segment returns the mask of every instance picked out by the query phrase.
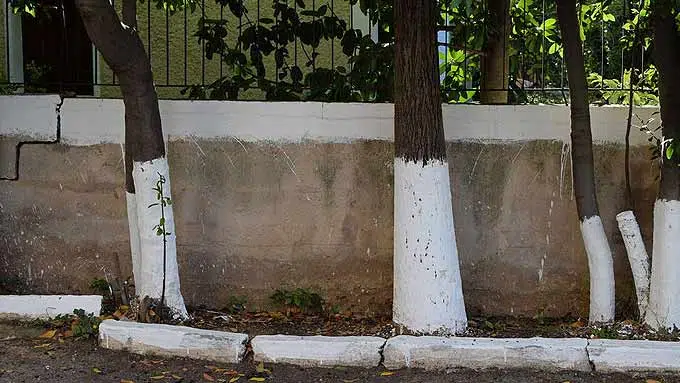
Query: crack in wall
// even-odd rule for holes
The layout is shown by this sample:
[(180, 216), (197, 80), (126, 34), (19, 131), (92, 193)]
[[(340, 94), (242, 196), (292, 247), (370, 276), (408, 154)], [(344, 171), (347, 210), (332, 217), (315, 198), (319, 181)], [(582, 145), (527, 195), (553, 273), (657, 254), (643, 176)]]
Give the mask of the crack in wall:
[(60, 95), (60, 100), (55, 109), (57, 121), (56, 122), (56, 135), (55, 140), (43, 141), (45, 140), (35, 140), (21, 141), (16, 144), (15, 148), (15, 152), (14, 177), (0, 177), (0, 181), (19, 181), (20, 177), (20, 159), (21, 147), (24, 145), (37, 145), (35, 144), (44, 145), (59, 144), (61, 141), (61, 108), (64, 102), (64, 97)]

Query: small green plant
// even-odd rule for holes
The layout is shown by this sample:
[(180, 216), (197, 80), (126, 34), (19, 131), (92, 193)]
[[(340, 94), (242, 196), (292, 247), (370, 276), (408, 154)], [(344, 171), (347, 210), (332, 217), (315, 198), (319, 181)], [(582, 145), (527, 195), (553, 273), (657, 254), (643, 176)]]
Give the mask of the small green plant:
[(227, 301), (227, 303), (224, 309), (227, 313), (232, 314), (237, 314), (245, 311), (246, 309), (247, 298), (242, 296), (230, 296)]
[(592, 331), (592, 335), (597, 338), (602, 339), (615, 339), (619, 337), (618, 331), (615, 325), (604, 324), (601, 326), (593, 326)]
[(302, 288), (298, 288), (292, 291), (283, 289), (277, 289), (274, 294), (270, 297), (271, 301), (277, 306), (284, 307), (289, 311), (313, 312), (318, 313), (323, 312), (325, 303), (325, 301), (319, 294), (307, 289)]
[(76, 317), (71, 324), (71, 329), (75, 338), (84, 339), (97, 338), (99, 330), (99, 326), (101, 322), (101, 319), (93, 314), (92, 313), (86, 314), (84, 310), (80, 309), (73, 310)]
[(160, 173), (158, 173), (158, 180), (155, 186), (152, 190), (156, 192), (156, 198), (157, 202), (149, 205), (148, 208), (156, 207), (156, 206), (160, 207), (160, 215), (159, 223), (153, 227), (153, 229), (158, 237), (162, 237), (163, 245), (163, 269), (162, 290), (160, 302), (161, 318), (166, 311), (165, 302), (166, 276), (167, 250), (167, 237), (172, 234), (166, 230), (165, 208), (173, 204), (169, 197), (164, 196), (164, 192), (163, 185), (167, 182), (165, 177)]

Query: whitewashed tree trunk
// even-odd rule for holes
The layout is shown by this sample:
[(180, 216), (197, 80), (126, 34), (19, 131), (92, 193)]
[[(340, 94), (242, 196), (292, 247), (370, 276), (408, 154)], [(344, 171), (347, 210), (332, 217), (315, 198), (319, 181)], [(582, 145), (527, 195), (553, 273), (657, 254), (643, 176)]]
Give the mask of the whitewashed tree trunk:
[(416, 332), (453, 334), (466, 331), (467, 321), (462, 291), (457, 249), (455, 236), (448, 163), (437, 160), (432, 160), (426, 164), (422, 162), (406, 161), (402, 158), (395, 158), (394, 167), (395, 186), (394, 191), (395, 214), (394, 275), (394, 296), (393, 309), (394, 321)]
[(649, 297), (649, 283), (650, 285), (649, 275), (650, 271), (649, 266), (649, 259), (641, 233), (633, 211), (628, 210), (620, 213), (616, 217), (618, 224), (625, 246), (635, 285), (640, 319), (644, 319), (647, 309)]
[(592, 136), (587, 84), (582, 42), (579, 35), (579, 19), (576, 0), (560, 0), (556, 2), (558, 20), (564, 47), (569, 86), (571, 127), (572, 169), (574, 191), (584, 244), (588, 259), (590, 282), (590, 303), (589, 322), (608, 322), (613, 320), (615, 311), (613, 261), (607, 238), (600, 217), (596, 191), (595, 173), (592, 144)]
[(139, 232), (141, 261), (139, 265), (141, 286), (138, 287), (137, 293), (140, 298), (147, 296), (154, 299), (160, 299), (163, 291), (163, 279), (165, 275), (165, 304), (177, 319), (184, 319), (188, 316), (181, 293), (177, 257), (174, 219), (172, 205), (165, 207), (165, 223), (166, 231), (170, 233), (166, 238), (166, 245), (165, 269), (163, 256), (164, 252), (163, 238), (157, 234), (154, 227), (159, 224), (161, 206), (148, 207), (158, 201), (156, 193), (153, 189), (159, 179), (159, 174), (165, 178), (166, 182), (163, 186), (163, 196), (171, 197), (170, 179), (168, 161), (165, 157), (144, 162), (133, 162), (133, 175), (137, 206), (137, 217)]
[(645, 322), (654, 328), (662, 328), (667, 329), (680, 326), (680, 260), (678, 256), (680, 252), (680, 201), (674, 200), (657, 200), (654, 209), (654, 231), (650, 291), (649, 304)]
[(615, 309), (615, 287), (612, 256), (607, 237), (602, 224), (600, 216), (594, 216), (584, 219), (581, 223), (581, 231), (588, 259), (590, 282), (590, 300), (589, 323), (605, 322), (609, 322), (614, 319)]

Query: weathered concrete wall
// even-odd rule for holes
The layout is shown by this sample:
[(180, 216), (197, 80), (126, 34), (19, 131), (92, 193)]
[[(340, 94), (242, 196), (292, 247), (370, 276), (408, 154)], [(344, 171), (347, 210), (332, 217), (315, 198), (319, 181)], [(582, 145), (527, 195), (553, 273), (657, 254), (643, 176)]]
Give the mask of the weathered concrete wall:
[[(220, 307), (232, 296), (247, 296), (252, 309), (266, 304), (274, 288), (312, 287), (343, 308), (372, 313), (389, 313), (391, 301), (393, 223), (391, 105), (361, 105), (229, 103), (166, 103), (162, 104), (170, 160), (182, 287), (188, 304)], [(490, 107), (460, 106), (444, 108), (454, 203), (454, 211), (466, 305), (470, 314), (561, 315), (586, 315), (588, 291), (587, 263), (579, 230), (572, 189), (568, 140), (568, 109), (561, 107)], [(121, 154), (122, 109), (117, 100), (66, 100), (61, 110), (62, 145), (25, 145), (21, 152), (20, 181), (0, 183), (0, 279), (13, 280), (20, 289), (36, 293), (85, 292), (94, 277), (128, 277), (131, 273)], [(593, 110), (597, 184), (602, 217), (615, 255), (618, 308), (625, 313), (635, 309), (634, 291), (623, 244), (614, 217), (625, 206), (622, 138), (626, 114), (624, 108), (601, 108)], [(651, 215), (655, 192), (655, 171), (642, 135), (635, 133), (631, 162), (636, 210), (646, 240), (651, 241)], [(652, 110), (638, 111), (647, 117)]]

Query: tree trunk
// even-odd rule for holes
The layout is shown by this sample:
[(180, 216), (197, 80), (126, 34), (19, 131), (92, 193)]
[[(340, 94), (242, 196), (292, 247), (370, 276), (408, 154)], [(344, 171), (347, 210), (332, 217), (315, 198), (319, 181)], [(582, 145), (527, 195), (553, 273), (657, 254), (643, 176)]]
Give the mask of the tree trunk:
[[(170, 196), (169, 175), (157, 97), (154, 86), (150, 64), (143, 45), (136, 31), (134, 0), (125, 0), (123, 7), (123, 24), (108, 0), (75, 0), (90, 38), (109, 66), (118, 77), (125, 107), (125, 158), (127, 198), (131, 237), (131, 245), (136, 292), (140, 298), (147, 297), (159, 300), (165, 297), (164, 302), (177, 318), (187, 318), (187, 313), (180, 290), (179, 276), (177, 264), (173, 214), (170, 206), (165, 208), (165, 227), (169, 234), (165, 250), (162, 237), (157, 236), (154, 227), (159, 223), (160, 215), (157, 208), (149, 208), (150, 204), (158, 202), (153, 189), (161, 176), (165, 177), (164, 196)], [(162, 297), (164, 290), (167, 296)]]
[(481, 58), (481, 87), (480, 100), (482, 104), (507, 104), (508, 100), (509, 74), (509, 46), (508, 42), (511, 31), (510, 14), (510, 0), (488, 0), (487, 3), (489, 18), (489, 26), (487, 30), (487, 37), (485, 53)]
[[(662, 150), (663, 156), (659, 191), (654, 211), (654, 230), (652, 264), (649, 305), (645, 322), (651, 326), (658, 328), (680, 327), (680, 262), (678, 262), (677, 254), (680, 247), (680, 168), (678, 164), (678, 153), (674, 153), (671, 160), (665, 159), (665, 150)], [(657, 0), (653, 3), (652, 20), (654, 38), (653, 58), (659, 74), (659, 95), (664, 139), (670, 139), (677, 144), (680, 139), (680, 58), (680, 38), (672, 12), (673, 0)]]
[(584, 59), (582, 49), (576, 5), (576, 0), (557, 0), (557, 14), (565, 51), (571, 102), (571, 131), (573, 174), (574, 189), (578, 213), (581, 224), (581, 230), (588, 259), (590, 279), (590, 305), (589, 322), (607, 322), (613, 320), (615, 307), (613, 263), (611, 252), (599, 213), (596, 195), (590, 117)]
[(437, 10), (434, 2), (427, 0), (395, 0), (395, 7), (395, 151), (394, 174), (395, 180), (394, 285), (393, 320), (418, 333), (435, 333), (452, 334), (464, 331), (467, 325), (460, 275), (453, 219), (450, 182), (443, 127), (437, 62), (436, 31)]

